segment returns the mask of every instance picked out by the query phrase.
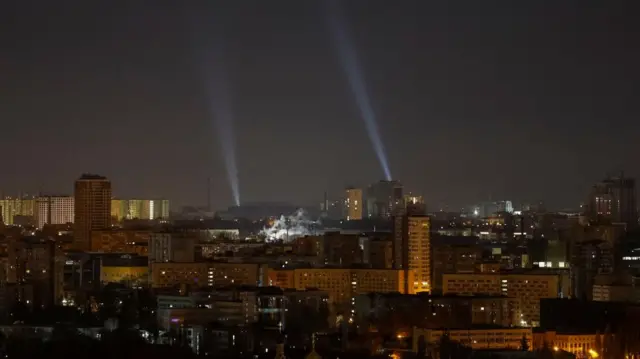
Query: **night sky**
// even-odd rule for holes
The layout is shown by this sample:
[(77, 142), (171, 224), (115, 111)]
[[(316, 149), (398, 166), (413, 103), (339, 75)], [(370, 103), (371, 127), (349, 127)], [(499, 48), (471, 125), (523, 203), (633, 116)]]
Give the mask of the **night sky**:
[[(177, 205), (206, 203), (206, 178), (212, 177), (215, 207), (224, 209), (232, 200), (213, 116), (208, 80), (202, 65), (220, 40), (226, 44), (223, 55), (233, 122), (242, 201), (287, 201), (299, 204), (320, 203), (325, 190), (337, 195), (346, 185), (366, 185), (383, 177), (328, 28), (326, 4), (310, 0), (234, 1), (37, 1), (13, 0), (0, 3), (0, 151), (2, 158), (0, 189), (5, 194), (41, 190), (52, 193), (72, 193), (73, 181), (84, 171), (109, 176), (118, 197), (167, 197)], [(609, 172), (624, 169), (628, 175), (640, 177), (638, 165), (639, 141), (640, 23), (629, 8), (631, 1), (385, 1), (363, 0), (342, 3), (394, 176), (409, 190), (423, 194), (431, 209), (447, 204), (452, 208), (488, 199), (543, 200), (553, 207), (574, 207), (585, 198), (590, 185)]]

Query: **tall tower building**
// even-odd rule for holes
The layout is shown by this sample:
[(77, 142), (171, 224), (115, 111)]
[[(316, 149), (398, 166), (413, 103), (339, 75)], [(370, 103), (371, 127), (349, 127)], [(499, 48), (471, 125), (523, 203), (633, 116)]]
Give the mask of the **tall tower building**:
[(75, 201), (73, 196), (45, 196), (37, 198), (36, 202), (35, 219), (38, 228), (42, 228), (45, 224), (59, 224), (74, 223), (74, 211)]
[(347, 220), (363, 220), (363, 209), (364, 205), (363, 200), (363, 193), (362, 189), (356, 188), (346, 188), (345, 205), (345, 214), (344, 218)]
[(74, 240), (76, 248), (82, 250), (90, 250), (91, 231), (96, 230), (107, 229), (111, 227), (111, 198), (112, 196), (111, 183), (106, 177), (90, 174), (83, 174), (75, 183), (75, 201)]
[(404, 210), (403, 186), (397, 181), (390, 181), (382, 180), (368, 187), (366, 197), (366, 209), (368, 217), (373, 218), (390, 218), (398, 212)]
[(602, 220), (606, 220), (615, 223), (624, 223), (630, 227), (634, 227), (638, 226), (638, 216), (635, 183), (635, 179), (623, 177), (622, 173), (619, 177), (610, 177), (601, 182), (594, 185), (590, 194), (588, 202), (588, 214), (591, 220), (597, 221)]
[[(422, 212), (421, 206), (408, 206), (405, 214), (394, 216), (393, 227), (394, 234), (392, 252), (394, 269), (403, 269), (405, 272), (405, 292), (409, 293), (410, 290), (413, 289), (415, 293), (431, 291), (431, 253), (430, 230), (430, 218)], [(415, 274), (413, 283), (409, 279), (409, 271), (414, 270)], [(413, 288), (408, 288), (412, 284)]]

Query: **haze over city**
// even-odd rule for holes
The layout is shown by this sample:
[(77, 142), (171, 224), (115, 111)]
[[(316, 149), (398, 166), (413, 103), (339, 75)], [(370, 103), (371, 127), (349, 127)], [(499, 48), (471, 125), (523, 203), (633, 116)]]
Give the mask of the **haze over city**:
[[(15, 1), (4, 3), (0, 16), (3, 49), (0, 93), (4, 159), (0, 187), (5, 195), (23, 192), (71, 193), (73, 180), (83, 171), (104, 174), (114, 182), (114, 194), (124, 197), (165, 197), (177, 205), (205, 205), (207, 177), (212, 179), (213, 208), (225, 208), (234, 203), (216, 123), (209, 71), (223, 65), (241, 201), (281, 201), (314, 206), (322, 201), (324, 191), (337, 195), (348, 185), (364, 186), (385, 177), (342, 62), (328, 16), (330, 9), (321, 1), (175, 2), (45, 2)], [(638, 82), (640, 53), (634, 41), (639, 26), (619, 1), (593, 7), (546, 1), (492, 5), (474, 1), (442, 4), (423, 2), (341, 1), (344, 24), (376, 120), (392, 176), (413, 192), (423, 195), (431, 208), (454, 208), (489, 199), (543, 200), (552, 208), (578, 208), (592, 184), (607, 173), (623, 171), (629, 176), (638, 177), (636, 134), (640, 112), (631, 87)]]

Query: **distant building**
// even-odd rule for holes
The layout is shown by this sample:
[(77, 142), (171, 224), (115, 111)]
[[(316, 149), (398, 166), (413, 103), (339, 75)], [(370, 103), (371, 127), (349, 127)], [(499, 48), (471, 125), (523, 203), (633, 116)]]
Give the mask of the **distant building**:
[(410, 194), (406, 194), (408, 195), (404, 195), (403, 202), (406, 211), (410, 207), (414, 209), (419, 208), (420, 212), (427, 213), (426, 204), (423, 197)]
[(5, 225), (14, 225), (14, 219), (16, 216), (33, 217), (34, 215), (35, 203), (35, 199), (32, 197), (6, 197), (0, 199), (0, 217)]
[(347, 220), (362, 220), (363, 218), (364, 203), (363, 200), (363, 193), (362, 189), (356, 188), (350, 188), (345, 190), (345, 214), (344, 218)]
[(100, 281), (102, 284), (113, 283), (119, 283), (137, 287), (144, 283), (147, 283), (149, 276), (149, 268), (147, 258), (143, 256), (133, 256), (126, 254), (128, 255), (114, 256), (104, 256), (100, 261)]
[(374, 239), (369, 241), (369, 264), (374, 268), (389, 269), (393, 268), (393, 241), (389, 240), (379, 239)]
[[(452, 341), (458, 342), (475, 350), (484, 350), (491, 349), (506, 350), (504, 349), (518, 350), (521, 348), (522, 338), (526, 339), (529, 344), (533, 339), (533, 334), (531, 328), (519, 328), (499, 327), (497, 328), (479, 328), (457, 329), (446, 330), (440, 329), (428, 329), (414, 328), (412, 333), (413, 343), (413, 351), (417, 353), (420, 339), (424, 340), (426, 344), (434, 346), (438, 344), (442, 336), (447, 334)], [(528, 350), (532, 350), (530, 345)]]
[(185, 262), (187, 263), (195, 261), (195, 245), (197, 241), (197, 233), (155, 233), (151, 234), (149, 242), (149, 263), (160, 262)]
[(169, 200), (163, 199), (112, 199), (111, 204), (111, 215), (114, 220), (118, 221), (136, 219), (154, 220), (159, 219), (165, 220), (169, 218), (170, 210), (170, 205)]
[(444, 273), (456, 273), (460, 274), (467, 273), (474, 273), (478, 264), (482, 258), (482, 247), (475, 243), (432, 243), (431, 247), (432, 253), (432, 291), (441, 293), (443, 284), (442, 282)]
[(503, 201), (487, 202), (474, 206), (472, 212), (475, 217), (483, 218), (489, 217), (502, 212), (513, 213), (514, 209), (512, 201), (508, 200)]
[(424, 198), (421, 196), (414, 195), (410, 194), (406, 194), (405, 196), (404, 194), (404, 203), (407, 204), (425, 204)]
[(35, 221), (38, 228), (42, 228), (46, 224), (54, 225), (59, 224), (73, 223), (75, 214), (74, 208), (75, 206), (75, 199), (71, 196), (43, 196), (36, 199)]
[(614, 246), (609, 242), (601, 240), (588, 240), (574, 243), (571, 249), (572, 254), (570, 263), (571, 271), (572, 289), (575, 297), (591, 300), (594, 292), (595, 279), (598, 275), (614, 273), (615, 261), (615, 253)]
[(513, 327), (519, 320), (515, 314), (517, 299), (504, 296), (490, 296), (484, 295), (466, 296), (446, 295), (448, 296), (418, 294), (414, 295), (407, 295), (396, 293), (369, 293), (355, 297), (357, 318), (356, 325), (368, 329), (372, 327), (380, 333), (393, 335), (404, 332), (413, 327), (436, 329), (445, 328), (471, 328), (479, 326), (488, 326)]
[[(536, 331), (533, 335), (533, 345), (531, 346), (533, 350), (540, 350), (546, 347), (549, 348), (553, 348), (555, 352), (562, 351), (573, 354), (577, 358), (585, 358), (584, 354), (595, 348), (600, 344), (598, 339), (599, 335), (597, 332), (582, 332), (566, 331), (561, 329), (560, 331), (553, 330), (551, 331)], [(590, 357), (594, 357), (592, 354)]]
[(627, 274), (621, 273), (616, 274), (604, 274), (596, 276), (594, 281), (592, 299), (593, 301), (612, 302), (632, 302), (636, 303), (640, 302), (640, 288), (637, 287), (637, 278)]
[(267, 270), (266, 265), (254, 263), (230, 263), (184, 262), (152, 262), (150, 265), (150, 282), (153, 288), (164, 288), (189, 285), (195, 288), (214, 287), (218, 287), (234, 285), (241, 285), (264, 286)]
[(638, 223), (637, 201), (636, 198), (635, 179), (624, 177), (624, 174), (617, 177), (610, 177), (594, 185), (588, 199), (587, 210), (587, 214), (590, 220), (595, 221), (599, 221), (603, 220), (615, 223), (624, 223), (631, 227), (636, 227)]
[(107, 230), (94, 230), (91, 234), (91, 252), (108, 253), (133, 253), (146, 256), (148, 254), (149, 242), (151, 235), (151, 231), (147, 230), (105, 229)]
[(111, 227), (111, 201), (112, 193), (111, 182), (105, 177), (97, 175), (87, 174), (83, 174), (75, 183), (75, 206), (74, 227), (74, 243), (77, 249), (84, 250), (89, 250), (91, 246), (91, 231), (107, 229)]
[[(338, 268), (333, 267), (329, 268), (270, 269), (267, 272), (267, 286), (276, 286), (284, 289), (293, 288), (300, 290), (304, 290), (308, 288), (315, 288), (328, 293), (328, 299), (334, 313), (343, 312), (351, 312), (350, 319), (354, 319), (356, 315), (354, 297), (360, 294), (365, 294), (373, 292), (384, 293), (398, 292), (404, 294), (407, 287), (411, 291), (414, 287), (405, 285), (407, 278), (412, 284), (414, 280), (414, 271), (408, 271), (408, 277), (404, 271), (395, 269), (380, 269)], [(413, 294), (412, 291), (406, 294)]]
[(390, 181), (382, 180), (369, 186), (366, 193), (366, 213), (369, 218), (390, 218), (396, 213), (404, 208), (403, 186), (397, 181)]
[(318, 256), (322, 263), (329, 265), (343, 266), (348, 267), (354, 265), (362, 264), (368, 261), (368, 257), (365, 253), (365, 248), (369, 247), (364, 243), (368, 243), (368, 238), (362, 236), (358, 234), (349, 234), (337, 232), (327, 232), (320, 239), (320, 249)]

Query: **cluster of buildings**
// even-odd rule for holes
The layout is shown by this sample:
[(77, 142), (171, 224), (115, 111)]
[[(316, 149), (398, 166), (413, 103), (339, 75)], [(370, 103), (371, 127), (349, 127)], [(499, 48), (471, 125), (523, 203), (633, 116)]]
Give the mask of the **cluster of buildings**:
[(425, 205), (422, 197), (404, 193), (404, 187), (399, 181), (393, 180), (382, 180), (363, 188), (350, 187), (345, 190), (343, 198), (337, 201), (331, 202), (326, 198), (321, 207), (324, 215), (333, 218), (341, 218), (350, 221), (356, 221), (366, 219), (389, 219), (396, 213), (402, 210), (407, 204), (420, 205)]
[[(233, 226), (208, 225), (206, 221), (167, 221), (163, 201), (113, 201), (110, 182), (102, 176), (85, 175), (75, 182), (73, 225), (64, 230), (46, 231), (46, 226), (34, 231), (16, 225), (3, 227), (0, 249), (0, 315), (8, 321), (17, 302), (32, 309), (61, 306), (101, 308), (92, 294), (112, 284), (129, 293), (145, 288), (155, 295), (154, 320), (162, 335), (152, 340), (163, 343), (179, 337), (198, 354), (244, 356), (258, 352), (274, 353), (282, 344), (284, 334), (288, 348), (309, 348), (313, 337), (322, 348), (365, 349), (370, 353), (435, 352), (444, 336), (477, 351), (549, 349), (585, 358), (615, 351), (628, 356), (640, 354), (640, 331), (633, 325), (640, 313), (640, 238), (633, 180), (613, 177), (597, 184), (583, 209), (574, 213), (547, 212), (541, 205), (515, 210), (509, 201), (493, 202), (468, 213), (439, 212), (427, 213), (422, 198), (404, 195), (398, 182), (381, 181), (364, 190), (347, 188), (344, 204), (345, 228), (321, 228), (318, 233), (284, 241), (263, 242), (245, 234), (252, 230), (234, 219)], [(146, 226), (116, 226), (113, 218), (154, 220)], [(370, 218), (386, 221), (387, 227), (371, 226)]]
[[(40, 230), (46, 225), (58, 225), (73, 224), (76, 219), (76, 196), (48, 195), (31, 196), (24, 196), (0, 198), (0, 218), (2, 223), (7, 226), (32, 226)], [(109, 198), (110, 203), (110, 223), (116, 225), (125, 220), (168, 220), (170, 215), (170, 205), (169, 200), (163, 199), (156, 200), (152, 199), (121, 199)]]

